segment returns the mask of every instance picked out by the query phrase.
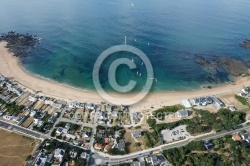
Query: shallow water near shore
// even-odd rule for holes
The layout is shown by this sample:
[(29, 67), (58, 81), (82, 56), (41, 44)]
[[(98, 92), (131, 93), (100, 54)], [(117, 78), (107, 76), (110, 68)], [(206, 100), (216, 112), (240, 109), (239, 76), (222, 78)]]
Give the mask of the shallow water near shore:
[[(212, 1), (188, 0), (175, 1), (165, 0), (146, 1), (134, 0), (132, 6), (130, 1), (114, 1), (88, 0), (84, 1), (78, 0), (70, 1), (62, 0), (34, 2), (30, 0), (24, 1), (13, 0), (13, 1), (3, 1), (0, 7), (0, 22), (1, 20), (0, 32), (4, 33), (12, 30), (21, 33), (29, 33), (41, 37), (41, 43), (33, 52), (30, 57), (24, 60), (24, 67), (30, 72), (55, 81), (73, 86), (91, 90), (94, 89), (92, 78), (92, 70), (97, 57), (105, 50), (114, 45), (124, 44), (124, 36), (127, 36), (127, 44), (134, 46), (142, 50), (149, 58), (153, 66), (156, 80), (152, 89), (154, 91), (187, 91), (197, 89), (204, 85), (214, 85), (210, 83), (207, 77), (207, 73), (200, 68), (195, 62), (195, 54), (203, 54), (203, 56), (212, 56), (210, 55), (222, 56), (226, 55), (238, 59), (244, 59), (249, 57), (250, 52), (239, 46), (239, 43), (250, 37), (250, 2), (246, 0), (235, 1), (231, 0)], [(121, 66), (116, 74), (118, 82), (123, 86), (131, 79), (136, 80), (137, 84), (134, 91), (140, 91), (145, 83), (146, 73), (142, 61), (131, 54), (124, 52), (119, 52), (111, 56), (106, 60), (100, 75), (100, 79), (103, 86), (106, 90), (112, 91), (108, 81), (107, 75), (108, 67), (112, 61), (118, 57), (126, 57), (134, 60), (138, 68), (135, 70), (130, 70), (125, 66)], [(221, 82), (229, 82), (227, 74), (223, 73), (219, 75)], [(141, 73), (141, 77), (136, 73)]]

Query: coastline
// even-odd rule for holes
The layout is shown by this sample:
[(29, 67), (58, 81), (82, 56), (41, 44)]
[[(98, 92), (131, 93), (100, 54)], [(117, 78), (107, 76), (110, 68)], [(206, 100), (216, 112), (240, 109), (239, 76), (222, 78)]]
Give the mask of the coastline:
[[(81, 89), (62, 84), (55, 81), (40, 77), (35, 75), (24, 69), (18, 58), (13, 56), (13, 53), (9, 52), (6, 47), (5, 49), (6, 42), (0, 42), (0, 72), (3, 76), (11, 78), (29, 90), (34, 92), (39, 90), (39, 94), (43, 94), (47, 96), (54, 97), (68, 101), (72, 100), (75, 101), (99, 103), (104, 101), (98, 93), (94, 91)], [(200, 96), (211, 95), (219, 95), (225, 93), (239, 92), (244, 86), (250, 86), (250, 77), (240, 77), (235, 80), (235, 85), (227, 84), (209, 89), (200, 89), (193, 91), (178, 91), (156, 92), (152, 92), (147, 95), (144, 99), (137, 103), (133, 105), (135, 110), (147, 109), (153, 106), (155, 108), (167, 105), (179, 104), (181, 99), (186, 98), (192, 98)], [(123, 101), (128, 100), (135, 95), (129, 94), (124, 95), (116, 94), (112, 93), (111, 95), (117, 98), (121, 104), (124, 104)]]

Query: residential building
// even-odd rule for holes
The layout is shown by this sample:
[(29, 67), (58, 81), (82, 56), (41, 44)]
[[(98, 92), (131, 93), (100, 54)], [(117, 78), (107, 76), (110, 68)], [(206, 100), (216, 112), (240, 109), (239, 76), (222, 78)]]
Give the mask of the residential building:
[(45, 164), (47, 160), (47, 155), (46, 155), (42, 152), (41, 151), (38, 155), (38, 156), (35, 162), (35, 166), (45, 166)]
[(180, 110), (176, 112), (177, 119), (178, 118), (184, 118), (189, 116), (189, 111), (185, 109), (181, 110)]
[(3, 119), (8, 120), (12, 120), (14, 117), (15, 116), (5, 115), (4, 114)]
[(186, 108), (191, 108), (192, 106), (188, 99), (182, 99), (181, 101), (181, 105), (182, 105)]
[(89, 138), (91, 136), (91, 132), (86, 132), (88, 131), (85, 132), (83, 137), (85, 138)]
[(207, 150), (211, 150), (214, 146), (213, 143), (212, 143), (209, 141), (205, 141), (204, 145)]
[(23, 92), (21, 88), (13, 87), (12, 92), (16, 93), (19, 97)]
[(57, 148), (56, 150), (55, 148), (54, 157), (54, 158), (60, 161), (61, 163), (62, 161), (62, 160), (65, 154), (65, 150), (63, 149), (61, 149)]
[(130, 166), (146, 166), (145, 161), (136, 161), (132, 163), (131, 162)]
[(57, 136), (58, 135), (61, 135), (63, 130), (63, 128), (62, 127), (58, 127), (56, 131)]
[(225, 107), (224, 101), (223, 103), (219, 98), (215, 97), (213, 97), (213, 101), (219, 106), (221, 107)]
[(104, 138), (104, 142), (105, 144), (109, 144), (111, 140), (111, 138), (107, 137), (108, 138)]
[(86, 103), (85, 106), (86, 109), (94, 110), (95, 109), (95, 105), (91, 103)]
[(63, 105), (62, 104), (54, 103), (50, 106), (54, 107), (52, 108), (61, 109)]
[(247, 88), (245, 88), (240, 91), (245, 94), (249, 94), (249, 89)]
[(115, 138), (116, 138), (120, 137), (121, 133), (120, 135), (120, 131), (115, 131), (115, 136), (114, 134)]
[(80, 157), (85, 159), (89, 158), (89, 154), (85, 153), (87, 152), (82, 152), (80, 156)]
[(67, 133), (66, 136), (68, 138), (75, 140), (76, 138), (76, 136), (72, 134)]
[(233, 112), (234, 111), (238, 110), (233, 106), (229, 106), (228, 109)]
[(245, 140), (250, 139), (250, 134), (246, 133), (241, 133), (240, 135), (244, 141)]
[(232, 139), (235, 141), (241, 141), (242, 140), (241, 136), (237, 133), (232, 135)]
[(71, 125), (70, 123), (66, 123), (65, 127), (64, 128), (69, 130)]
[(102, 144), (100, 144), (96, 143), (94, 146), (95, 149), (100, 150), (102, 149)]
[(71, 159), (72, 158), (76, 158), (77, 154), (77, 151), (74, 149), (73, 148), (70, 152)]
[(30, 113), (30, 117), (34, 117), (36, 115), (36, 111), (31, 111)]
[(111, 148), (111, 146), (110, 145), (106, 145), (104, 148), (104, 152), (108, 152)]
[(32, 96), (29, 96), (29, 101), (34, 102), (38, 101), (37, 100), (37, 98)]
[(114, 117), (118, 117), (119, 113), (119, 112), (115, 110), (111, 112), (111, 116)]
[(113, 106), (108, 104), (107, 106), (106, 104), (106, 111), (108, 112), (112, 112), (113, 110)]
[(116, 148), (120, 150), (124, 150), (125, 146), (125, 144), (124, 140), (119, 140), (119, 142), (115, 145), (115, 149)]
[(135, 138), (141, 137), (142, 135), (141, 131), (135, 131), (131, 133), (132, 137)]
[(39, 99), (39, 101), (45, 101), (46, 97), (44, 96), (40, 96)]
[(54, 103), (52, 100), (45, 100), (45, 104), (48, 105), (52, 106)]
[(0, 81), (5, 81), (5, 77), (1, 75), (0, 76)]
[(139, 113), (141, 112), (136, 112), (134, 113), (133, 113), (132, 117), (135, 124), (139, 123), (142, 117), (143, 116)]

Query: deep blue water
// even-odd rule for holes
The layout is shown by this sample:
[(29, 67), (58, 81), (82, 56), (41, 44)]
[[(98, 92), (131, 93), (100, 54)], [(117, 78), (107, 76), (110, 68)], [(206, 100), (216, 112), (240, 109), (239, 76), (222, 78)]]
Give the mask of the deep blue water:
[[(194, 61), (194, 54), (203, 54), (208, 57), (212, 54), (220, 56), (228, 56), (239, 59), (247, 58), (250, 54), (249, 50), (239, 47), (239, 43), (250, 37), (250, 0), (180, 0), (176, 1), (170, 0), (133, 0), (129, 1), (119, 0), (47, 0), (40, 1), (34, 0), (2, 0), (0, 7), (0, 32), (3, 33), (14, 30), (20, 33), (28, 33), (42, 37), (41, 44), (37, 47), (29, 58), (25, 60), (25, 68), (35, 74), (63, 83), (77, 87), (90, 89), (94, 89), (92, 78), (92, 70), (96, 59), (104, 50), (112, 46), (124, 43), (124, 36), (127, 36), (127, 44), (137, 47), (147, 54), (154, 68), (155, 77), (159, 80), (153, 84), (153, 91), (172, 90), (188, 90), (200, 88), (203, 84), (210, 84), (206, 78), (206, 72), (202, 70)], [(139, 69), (142, 74), (141, 78), (136, 75), (137, 70), (131, 71), (125, 66), (121, 66), (117, 72), (117, 77), (118, 81), (121, 85), (125, 85), (130, 79), (134, 79), (138, 81), (135, 91), (143, 87), (146, 74), (140, 60), (135, 57), (131, 54), (122, 52), (114, 54), (107, 60), (101, 73), (101, 80), (102, 84), (107, 90), (111, 90), (107, 79), (107, 66), (109, 66), (110, 62), (118, 57), (126, 57), (135, 59), (135, 63), (139, 66)]]

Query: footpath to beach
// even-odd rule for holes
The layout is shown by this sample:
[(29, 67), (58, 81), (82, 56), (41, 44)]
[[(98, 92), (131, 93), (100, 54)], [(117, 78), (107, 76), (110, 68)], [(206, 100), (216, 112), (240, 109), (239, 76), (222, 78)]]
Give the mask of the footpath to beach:
[[(28, 89), (38, 91), (42, 94), (49, 96), (54, 97), (68, 101), (69, 100), (98, 103), (104, 101), (97, 92), (75, 88), (65, 85), (33, 75), (25, 70), (21, 65), (17, 58), (10, 52), (5, 47), (7, 43), (5, 42), (0, 42), (0, 74), (6, 77), (13, 79), (20, 84), (24, 86)], [(238, 92), (245, 86), (250, 86), (250, 77), (241, 77), (236, 80), (234, 85), (230, 84), (225, 85), (217, 87), (210, 89), (201, 89), (196, 91), (186, 92), (167, 92), (151, 93), (147, 95), (144, 99), (134, 105), (133, 105), (132, 109), (147, 109), (154, 105), (154, 108), (160, 107), (166, 105), (171, 105), (180, 103), (180, 100), (184, 98), (192, 98), (200, 96), (209, 95), (217, 95), (230, 92)], [(118, 94), (110, 94), (119, 100), (120, 104), (124, 104), (121, 98), (128, 99), (135, 95), (131, 94), (127, 94), (126, 96)]]

